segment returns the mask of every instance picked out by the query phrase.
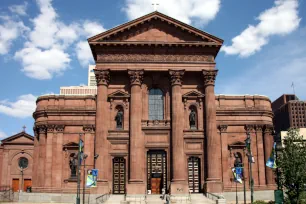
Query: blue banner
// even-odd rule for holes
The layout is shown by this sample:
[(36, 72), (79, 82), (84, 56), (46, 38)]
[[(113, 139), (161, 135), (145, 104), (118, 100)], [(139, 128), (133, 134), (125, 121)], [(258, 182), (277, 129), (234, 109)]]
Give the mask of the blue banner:
[(276, 150), (275, 152), (276, 146), (276, 142), (274, 142), (270, 156), (267, 161), (266, 164), (266, 166), (270, 168), (275, 169), (277, 168), (276, 161)]
[(234, 182), (241, 183), (242, 183), (242, 168), (244, 167), (234, 167), (233, 169), (232, 167), (232, 171), (234, 176)]

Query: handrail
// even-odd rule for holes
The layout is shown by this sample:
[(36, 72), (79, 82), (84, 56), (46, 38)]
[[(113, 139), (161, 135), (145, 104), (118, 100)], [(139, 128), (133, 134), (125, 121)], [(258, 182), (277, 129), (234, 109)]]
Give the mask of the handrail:
[[(224, 196), (215, 194), (214, 193), (206, 192), (206, 197), (212, 199), (212, 200), (216, 200), (214, 199), (215, 197), (217, 201), (219, 199), (224, 199)], [(210, 197), (211, 195), (211, 198)]]
[(0, 186), (0, 199), (1, 203), (3, 201), (13, 201), (14, 199), (14, 192), (12, 187), (8, 186)]
[(96, 198), (96, 204), (103, 203), (104, 203), (109, 199), (110, 195), (110, 193), (106, 193), (108, 194), (104, 194)]

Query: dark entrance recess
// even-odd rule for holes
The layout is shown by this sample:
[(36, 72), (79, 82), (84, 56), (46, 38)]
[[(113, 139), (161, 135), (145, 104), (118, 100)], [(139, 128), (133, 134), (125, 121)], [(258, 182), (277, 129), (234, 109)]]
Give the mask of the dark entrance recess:
[(126, 188), (125, 179), (125, 174), (126, 170), (125, 159), (121, 157), (115, 157), (113, 160), (113, 193), (116, 194), (125, 194), (125, 186)]
[(192, 193), (199, 193), (200, 191), (200, 158), (196, 157), (190, 157), (188, 160), (188, 178), (189, 188)]
[(164, 188), (167, 192), (167, 165), (166, 167), (167, 161), (166, 152), (164, 151), (149, 151), (147, 154), (147, 188), (149, 191), (150, 189), (152, 194), (161, 194), (162, 192), (162, 188)]

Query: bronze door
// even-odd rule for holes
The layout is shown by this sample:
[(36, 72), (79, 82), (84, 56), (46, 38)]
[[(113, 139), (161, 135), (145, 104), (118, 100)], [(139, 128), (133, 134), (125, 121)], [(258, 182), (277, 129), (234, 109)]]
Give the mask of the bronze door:
[(190, 157), (188, 160), (188, 178), (189, 188), (192, 193), (199, 193), (200, 191), (200, 159), (197, 157)]
[(113, 193), (116, 194), (125, 194), (125, 159), (121, 157), (117, 157), (113, 159)]
[(147, 154), (147, 188), (149, 191), (150, 189), (152, 194), (161, 194), (163, 187), (166, 191), (167, 189), (167, 168), (166, 164), (167, 160), (166, 153), (165, 151), (149, 151)]

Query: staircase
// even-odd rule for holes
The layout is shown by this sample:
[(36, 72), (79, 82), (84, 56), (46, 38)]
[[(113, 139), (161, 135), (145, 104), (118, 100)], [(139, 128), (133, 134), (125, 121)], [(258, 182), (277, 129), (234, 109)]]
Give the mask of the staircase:
[(208, 198), (202, 194), (198, 193), (200, 194), (191, 194), (191, 203), (194, 204), (214, 204), (217, 202)]

